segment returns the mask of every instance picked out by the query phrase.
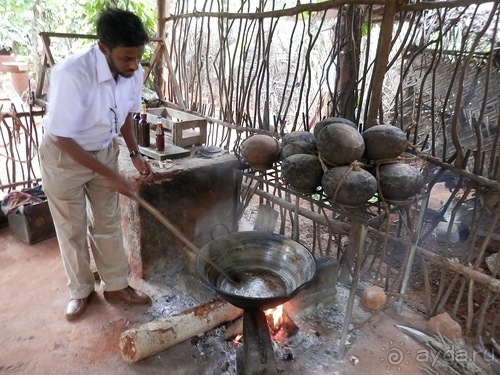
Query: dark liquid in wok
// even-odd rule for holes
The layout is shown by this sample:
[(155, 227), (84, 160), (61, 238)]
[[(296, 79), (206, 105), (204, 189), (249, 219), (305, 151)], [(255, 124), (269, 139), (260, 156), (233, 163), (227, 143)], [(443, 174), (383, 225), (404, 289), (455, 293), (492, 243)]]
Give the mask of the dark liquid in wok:
[(255, 298), (266, 298), (286, 296), (286, 285), (282, 278), (272, 272), (261, 270), (251, 270), (238, 272), (241, 281), (236, 284), (226, 279), (221, 282), (220, 289), (227, 293), (244, 297)]

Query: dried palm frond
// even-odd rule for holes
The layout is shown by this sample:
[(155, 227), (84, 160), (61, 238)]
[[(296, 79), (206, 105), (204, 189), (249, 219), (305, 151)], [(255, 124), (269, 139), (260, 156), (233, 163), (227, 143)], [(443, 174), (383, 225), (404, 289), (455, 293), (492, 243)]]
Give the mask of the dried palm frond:
[(396, 325), (396, 327), (415, 339), (426, 347), (429, 351), (426, 357), (429, 361), (421, 361), (425, 363), (423, 370), (427, 375), (488, 375), (488, 372), (478, 365), (465, 349), (457, 342), (446, 338), (439, 334), (435, 336), (428, 335), (422, 332), (412, 328), (400, 325)]

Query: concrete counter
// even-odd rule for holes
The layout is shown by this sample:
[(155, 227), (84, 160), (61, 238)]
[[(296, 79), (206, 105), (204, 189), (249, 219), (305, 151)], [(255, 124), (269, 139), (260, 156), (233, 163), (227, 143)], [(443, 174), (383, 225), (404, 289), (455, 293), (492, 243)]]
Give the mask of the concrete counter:
[[(131, 162), (126, 149), (122, 146), (119, 162), (120, 172), (132, 181), (138, 194), (154, 206), (184, 234), (187, 238), (200, 247), (211, 240), (213, 230), (221, 224), (231, 229), (232, 217), (234, 181), (235, 177), (234, 169), (240, 165), (235, 155), (224, 155), (209, 159), (190, 157), (164, 162), (164, 167), (159, 167), (159, 162), (151, 160), (155, 174), (149, 179), (141, 178)], [(181, 262), (185, 245), (147, 211), (136, 202), (121, 195), (122, 224), (124, 243), (132, 273), (139, 278), (148, 279), (158, 270), (164, 269), (166, 265), (172, 262)]]

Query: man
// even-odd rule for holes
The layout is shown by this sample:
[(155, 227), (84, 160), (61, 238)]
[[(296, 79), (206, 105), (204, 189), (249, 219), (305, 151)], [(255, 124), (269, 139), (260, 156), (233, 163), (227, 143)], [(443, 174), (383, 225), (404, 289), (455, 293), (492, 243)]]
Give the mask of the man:
[(86, 311), (90, 295), (94, 292), (94, 277), (90, 265), (89, 243), (96, 265), (105, 298), (122, 300), (134, 304), (145, 304), (151, 302), (147, 295), (130, 287), (127, 280), (129, 270), (122, 241), (119, 193), (130, 196), (132, 185), (118, 173), (118, 158), (119, 150), (116, 138), (120, 132), (129, 150), (132, 163), (142, 176), (152, 173), (151, 167), (139, 153), (133, 127), (132, 113), (140, 110), (143, 74), (140, 64), (141, 58), (148, 36), (140, 19), (131, 12), (115, 9), (107, 9), (100, 14), (97, 23), (98, 43), (87, 51), (69, 57), (53, 68), (48, 93), (48, 113), (45, 120), (45, 134), (40, 147), (42, 171), (42, 181), (54, 222), (71, 299), (66, 308), (65, 315), (68, 320), (77, 319)]

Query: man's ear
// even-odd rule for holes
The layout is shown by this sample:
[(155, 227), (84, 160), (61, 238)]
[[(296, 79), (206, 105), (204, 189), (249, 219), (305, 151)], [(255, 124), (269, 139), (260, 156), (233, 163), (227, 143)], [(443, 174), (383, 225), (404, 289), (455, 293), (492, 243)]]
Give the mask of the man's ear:
[(109, 52), (109, 48), (101, 41), (98, 41), (98, 45), (100, 50), (103, 54), (107, 54)]

